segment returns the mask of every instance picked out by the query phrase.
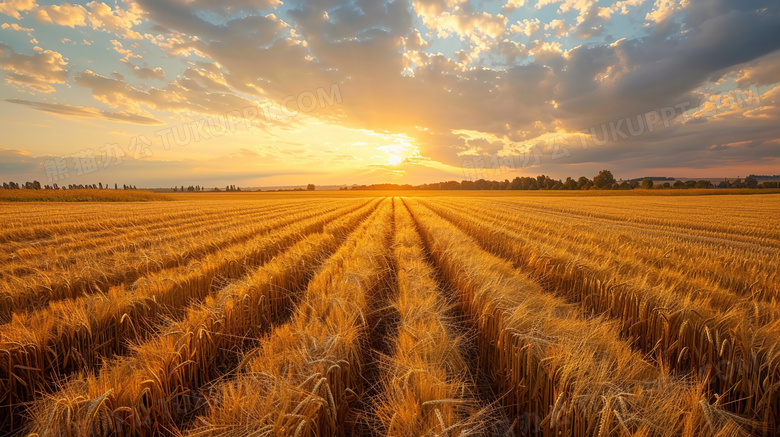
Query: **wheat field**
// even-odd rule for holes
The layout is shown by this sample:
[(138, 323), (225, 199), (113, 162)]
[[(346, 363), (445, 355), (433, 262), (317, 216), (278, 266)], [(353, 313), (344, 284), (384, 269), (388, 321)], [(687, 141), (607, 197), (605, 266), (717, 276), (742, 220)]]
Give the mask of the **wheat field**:
[(384, 192), (361, 195), (183, 195), (166, 202), (66, 203), (0, 203), (0, 435), (63, 436), (672, 436), (770, 436), (780, 434), (780, 195), (724, 196), (490, 196)]

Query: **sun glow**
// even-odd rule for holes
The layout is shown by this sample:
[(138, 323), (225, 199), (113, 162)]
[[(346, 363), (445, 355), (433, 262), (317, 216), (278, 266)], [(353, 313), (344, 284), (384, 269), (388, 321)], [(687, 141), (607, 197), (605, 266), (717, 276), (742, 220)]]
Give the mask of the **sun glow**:
[(402, 163), (404, 161), (404, 157), (399, 155), (394, 155), (389, 157), (388, 161), (388, 165), (398, 165)]
[(383, 152), (384, 156), (380, 156), (379, 158), (385, 161), (386, 165), (395, 166), (402, 164), (408, 157), (415, 154), (416, 148), (406, 141), (401, 141), (392, 144), (376, 147), (377, 151)]

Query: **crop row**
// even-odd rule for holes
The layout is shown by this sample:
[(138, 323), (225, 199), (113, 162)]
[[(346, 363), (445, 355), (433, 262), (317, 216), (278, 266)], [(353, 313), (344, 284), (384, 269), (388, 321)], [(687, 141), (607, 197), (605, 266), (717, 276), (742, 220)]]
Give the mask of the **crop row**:
[(25, 317), (17, 317), (6, 326), (0, 337), (0, 352), (7, 356), (0, 365), (0, 380), (3, 390), (2, 403), (13, 413), (15, 407), (33, 399), (38, 391), (48, 389), (62, 377), (77, 369), (95, 367), (101, 359), (115, 353), (123, 353), (128, 341), (143, 338), (152, 331), (161, 316), (175, 316), (182, 313), (190, 302), (203, 299), (214, 291), (214, 284), (239, 278), (250, 268), (262, 265), (308, 235), (320, 232), (339, 217), (354, 211), (367, 214), (372, 205), (353, 204), (346, 208), (300, 221), (300, 217), (287, 217), (288, 224), (279, 231), (253, 239), (231, 251), (214, 254), (201, 260), (197, 269), (181, 272), (174, 276), (164, 275), (141, 282), (136, 289), (128, 289), (123, 286), (110, 290), (107, 295), (100, 294), (52, 303), (49, 308)]
[(486, 218), (476, 211), (463, 211), (431, 205), (434, 210), (476, 239), (483, 248), (512, 262), (568, 299), (579, 303), (590, 312), (605, 315), (617, 320), (622, 334), (644, 353), (652, 355), (665, 366), (704, 381), (708, 395), (717, 395), (728, 409), (756, 422), (756, 433), (774, 432), (780, 424), (780, 400), (773, 395), (780, 386), (780, 350), (776, 322), (761, 324), (763, 307), (751, 304), (745, 309), (735, 308), (722, 312), (714, 312), (697, 299), (684, 298), (663, 287), (644, 286), (616, 272), (609, 265), (599, 269), (584, 267), (584, 261), (571, 255), (574, 251), (562, 244), (556, 249), (543, 250), (538, 236), (525, 234), (513, 226), (487, 225)]
[(646, 361), (625, 341), (621, 340), (616, 325), (601, 318), (586, 318), (576, 309), (561, 299), (543, 291), (539, 286), (517, 271), (510, 263), (482, 250), (477, 242), (419, 203), (409, 201), (412, 213), (433, 257), (447, 280), (460, 294), (461, 309), (471, 316), (477, 326), (481, 365), (490, 369), (497, 381), (510, 417), (520, 418), (516, 423), (518, 432), (546, 435), (632, 435), (636, 433), (658, 435), (714, 435), (725, 429), (738, 430), (739, 426), (728, 414), (702, 394), (701, 387), (674, 378)]

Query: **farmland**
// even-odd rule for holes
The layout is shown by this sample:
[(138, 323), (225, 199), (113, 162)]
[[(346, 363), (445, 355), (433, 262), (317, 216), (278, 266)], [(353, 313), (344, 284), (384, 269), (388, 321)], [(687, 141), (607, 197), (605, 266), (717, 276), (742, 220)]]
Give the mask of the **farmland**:
[(434, 435), (645, 436), (768, 436), (780, 434), (780, 194), (687, 196), (505, 195), (379, 192), (358, 194), (216, 194), (171, 196), (163, 202), (0, 203), (0, 433), (43, 436), (236, 436)]

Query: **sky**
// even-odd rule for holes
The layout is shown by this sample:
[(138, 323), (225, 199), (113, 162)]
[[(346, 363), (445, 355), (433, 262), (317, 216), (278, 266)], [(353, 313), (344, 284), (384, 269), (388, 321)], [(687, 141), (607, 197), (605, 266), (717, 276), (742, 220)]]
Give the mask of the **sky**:
[(557, 178), (589, 176), (607, 168), (620, 179), (653, 176), (716, 178), (780, 173), (780, 2), (767, 0), (352, 0), (127, 0), (62, 3), (37, 0), (0, 0), (0, 181), (39, 181), (43, 184), (129, 184), (145, 187), (200, 185), (205, 187), (408, 183), (485, 178), (499, 180), (544, 174)]

